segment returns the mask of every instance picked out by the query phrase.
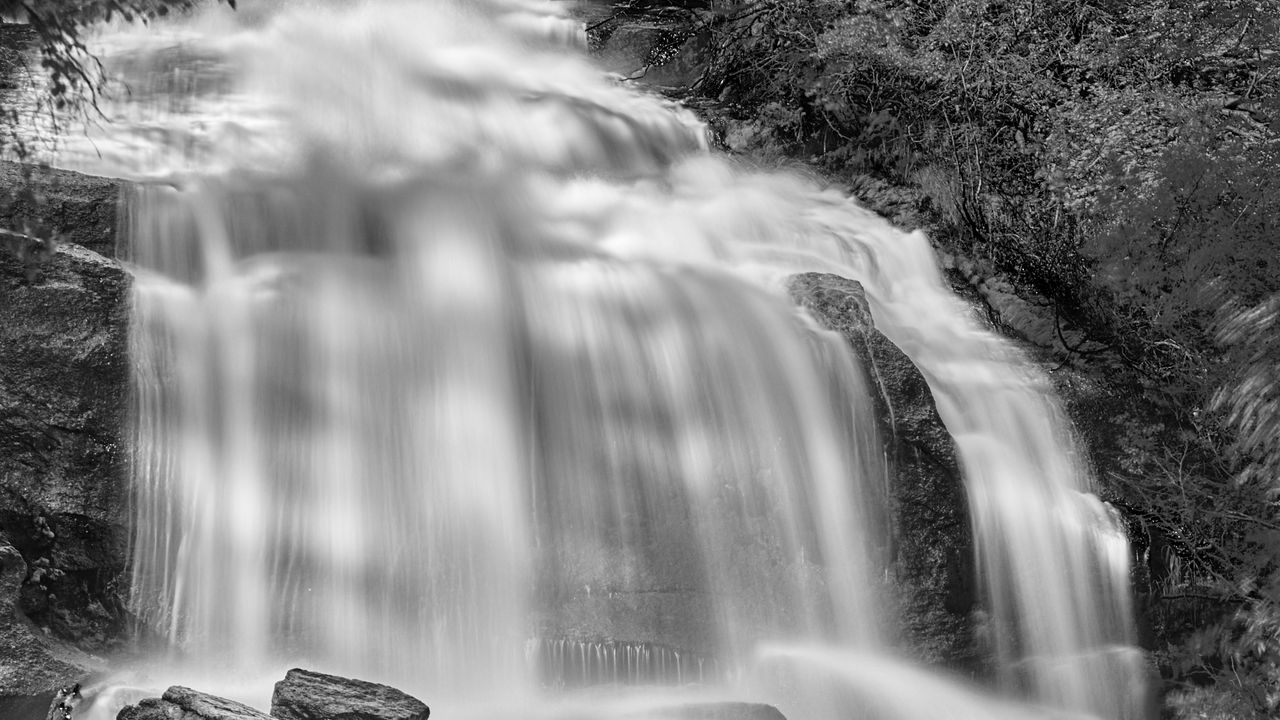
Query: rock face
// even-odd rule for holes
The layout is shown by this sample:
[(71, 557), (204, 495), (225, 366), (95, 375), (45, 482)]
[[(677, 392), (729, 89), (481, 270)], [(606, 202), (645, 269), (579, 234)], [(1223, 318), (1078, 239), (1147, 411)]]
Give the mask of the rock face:
[(19, 552), (10, 545), (0, 543), (0, 717), (19, 717), (18, 708), (48, 708), (51, 689), (101, 667), (101, 661), (49, 640), (21, 614), (17, 607), (20, 586), (27, 575), (27, 566)]
[(270, 720), (269, 716), (255, 709), (240, 703), (179, 686), (173, 686), (168, 689), (161, 698), (150, 698), (140, 701), (137, 705), (127, 706), (118, 713), (117, 720)]
[(118, 199), (123, 185), (121, 181), (50, 168), (0, 161), (0, 228), (43, 237), (56, 232), (63, 241), (76, 244), (108, 257), (120, 257), (116, 250)]
[[(0, 554), (5, 580), (0, 586), (0, 620), (10, 631), (0, 649), (0, 677), (0, 697), (60, 686), (82, 674), (84, 657), (54, 643), (60, 639), (90, 651), (106, 648), (119, 637), (124, 625), (123, 574), (127, 541), (124, 453), (117, 437), (125, 426), (128, 376), (126, 356), (129, 276), (119, 263), (71, 243), (36, 258), (18, 256), (13, 245), (0, 243)], [(85, 186), (47, 207), (45, 229), (71, 222), (69, 235), (105, 248), (111, 244), (109, 226), (101, 215), (115, 212), (114, 196), (86, 180)], [(0, 167), (11, 181), (12, 165)]]
[(430, 710), (422, 702), (394, 688), (364, 681), (344, 678), (301, 669), (293, 669), (288, 672), (285, 679), (276, 684), (272, 700), (271, 716), (277, 720), (427, 720)]
[(976, 607), (972, 541), (965, 493), (952, 439), (938, 415), (928, 383), (907, 356), (874, 326), (861, 284), (832, 274), (809, 273), (793, 276), (788, 284), (792, 297), (824, 327), (843, 335), (868, 375), (869, 387), (878, 390), (874, 398), (881, 436), (891, 465), (892, 574), (904, 626), (904, 641), (925, 661), (973, 670), (978, 658), (973, 639), (971, 616)]

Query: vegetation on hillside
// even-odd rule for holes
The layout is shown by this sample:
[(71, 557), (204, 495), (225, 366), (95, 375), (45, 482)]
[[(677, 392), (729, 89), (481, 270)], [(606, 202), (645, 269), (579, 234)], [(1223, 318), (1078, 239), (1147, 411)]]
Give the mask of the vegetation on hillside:
[[(867, 177), (913, 187), (943, 249), (974, 257), (1051, 301), (1058, 320), (1085, 339), (1058, 347), (1068, 360), (1127, 384), (1135, 402), (1117, 466), (1101, 468), (1107, 497), (1127, 511), (1147, 551), (1152, 610), (1164, 676), (1188, 698), (1210, 683), (1218, 689), (1206, 711), (1275, 717), (1280, 699), (1280, 235), (1280, 0), (749, 0), (738, 3), (661, 3), (670, 28), (652, 60), (695, 38), (707, 65), (690, 94), (714, 101), (734, 117), (739, 143), (756, 152), (804, 159), (855, 185)], [(619, 11), (650, 14), (657, 3), (634, 0)]]

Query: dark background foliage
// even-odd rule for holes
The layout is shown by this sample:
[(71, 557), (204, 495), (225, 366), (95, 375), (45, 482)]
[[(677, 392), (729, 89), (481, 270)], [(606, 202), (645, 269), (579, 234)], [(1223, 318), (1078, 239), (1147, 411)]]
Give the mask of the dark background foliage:
[(1146, 613), (1174, 709), (1189, 715), (1273, 717), (1280, 705), (1280, 241), (1280, 0), (754, 0), (745, 2), (621, 3), (619, 12), (663, 17), (669, 29), (652, 64), (697, 37), (705, 71), (683, 93), (727, 116), (728, 145), (758, 156), (808, 161), (854, 189), (912, 188), (915, 208), (941, 251), (967, 257), (1050, 304), (1058, 331), (1058, 360), (1127, 389), (1129, 404), (1117, 416), (1116, 452), (1099, 471), (1103, 492), (1131, 521)]

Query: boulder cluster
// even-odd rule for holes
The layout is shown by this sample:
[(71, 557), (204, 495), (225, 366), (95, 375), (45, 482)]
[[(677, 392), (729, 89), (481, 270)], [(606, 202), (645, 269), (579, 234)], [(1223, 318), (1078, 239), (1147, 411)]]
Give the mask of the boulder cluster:
[[(117, 720), (427, 720), (431, 711), (423, 702), (395, 688), (361, 680), (351, 679), (300, 669), (293, 669), (275, 686), (269, 714), (240, 703), (179, 686), (170, 687), (160, 698), (149, 698), (124, 708), (117, 714)], [(787, 720), (780, 711), (770, 705), (740, 702), (676, 702), (618, 716), (620, 720), (721, 720)]]
[(148, 698), (122, 709), (117, 716), (117, 720), (427, 720), (431, 711), (423, 702), (395, 688), (366, 681), (340, 677), (302, 669), (293, 669), (275, 685), (269, 714), (237, 702), (180, 686), (170, 687), (160, 698)]

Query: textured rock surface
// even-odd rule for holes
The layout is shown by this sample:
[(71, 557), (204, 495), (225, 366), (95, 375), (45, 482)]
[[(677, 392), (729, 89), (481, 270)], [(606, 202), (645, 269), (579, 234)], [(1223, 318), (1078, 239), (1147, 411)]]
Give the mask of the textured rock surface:
[(8, 574), (22, 561), (21, 582), (4, 581), (2, 605), (13, 610), (11, 628), (39, 626), (40, 632), (17, 632), (0, 650), (0, 665), (17, 668), (15, 675), (0, 674), (0, 695), (27, 691), (39, 676), (60, 685), (73, 678), (40, 671), (46, 651), (61, 655), (45, 638), (67, 640), (86, 650), (108, 647), (123, 629), (124, 611), (120, 595), (127, 535), (123, 453), (117, 442), (125, 421), (128, 370), (126, 366), (128, 275), (118, 263), (76, 245), (62, 245), (41, 266), (34, 282), (28, 264), (0, 247), (0, 542), (17, 551), (4, 557)]
[(183, 720), (185, 715), (183, 709), (176, 705), (159, 698), (147, 698), (134, 705), (125, 706), (117, 715), (117, 720)]
[(118, 200), (122, 185), (121, 181), (50, 168), (0, 161), (0, 188), (6, 189), (0, 196), (0, 228), (45, 237), (48, 233), (38, 229), (59, 233), (63, 241), (80, 245), (108, 257), (116, 257), (116, 240)]
[(22, 615), (17, 606), (20, 586), (27, 575), (27, 566), (18, 551), (9, 544), (0, 543), (0, 717), (23, 717), (20, 712), (29, 707), (44, 709), (49, 707), (52, 689), (85, 676), (93, 671), (102, 669), (102, 661), (48, 639)]
[(976, 605), (972, 542), (964, 489), (952, 439), (938, 415), (928, 383), (905, 354), (874, 327), (861, 284), (832, 274), (809, 273), (793, 276), (788, 284), (793, 298), (825, 327), (844, 336), (869, 375), (870, 387), (879, 391), (874, 399), (893, 479), (891, 491), (893, 534), (892, 570), (904, 624), (904, 640), (926, 661), (969, 668), (977, 661), (970, 618)]
[(271, 716), (277, 720), (427, 720), (430, 710), (422, 702), (394, 688), (364, 681), (344, 678), (301, 669), (293, 669), (288, 672), (285, 679), (276, 684), (272, 700)]
[(168, 689), (161, 698), (147, 698), (135, 705), (127, 706), (117, 714), (117, 720), (269, 720), (269, 716), (255, 709), (240, 703), (179, 686), (173, 686)]

